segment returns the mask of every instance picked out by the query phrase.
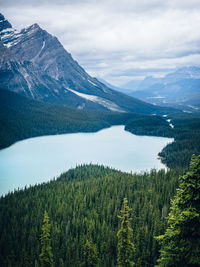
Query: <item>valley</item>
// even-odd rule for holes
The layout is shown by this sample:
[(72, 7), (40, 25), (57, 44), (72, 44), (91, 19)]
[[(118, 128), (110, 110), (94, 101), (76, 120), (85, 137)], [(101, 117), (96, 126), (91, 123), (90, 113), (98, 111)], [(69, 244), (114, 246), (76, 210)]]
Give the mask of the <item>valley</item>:
[[(0, 230), (0, 266), (5, 267), (116, 267), (128, 267), (133, 266), (152, 267), (165, 260), (165, 251), (160, 247), (172, 248), (172, 262), (160, 266), (200, 266), (199, 253), (199, 239), (198, 230), (200, 225), (199, 192), (199, 180), (200, 158), (193, 155), (200, 155), (200, 97), (199, 93), (200, 68), (194, 66), (178, 68), (161, 78), (147, 77), (139, 81), (130, 81), (126, 88), (118, 88), (101, 79), (94, 78), (74, 59), (57, 37), (47, 31), (36, 22), (17, 31), (4, 16), (0, 14), (0, 193)], [(127, 209), (131, 214), (126, 219), (126, 223), (129, 227), (125, 245), (119, 248), (119, 233)], [(173, 211), (184, 229), (186, 219), (189, 235), (179, 229), (169, 227), (170, 220), (175, 221)], [(126, 199), (129, 207), (121, 212), (123, 216), (119, 217), (121, 208)], [(97, 57), (96, 67), (108, 66), (105, 62), (99, 63)], [(132, 247), (132, 254), (127, 253), (126, 243)], [(117, 76), (118, 66), (114, 65), (113, 76)], [(118, 264), (125, 254), (126, 264)], [(190, 251), (186, 254), (178, 252), (186, 248)], [(125, 64), (124, 60), (130, 57), (126, 55), (122, 59), (121, 65)], [(138, 65), (138, 74), (145, 67)], [(120, 249), (125, 252), (120, 257)], [(121, 56), (113, 51), (112, 55)], [(130, 65), (136, 66), (137, 60)], [(176, 190), (180, 185), (182, 189)]]

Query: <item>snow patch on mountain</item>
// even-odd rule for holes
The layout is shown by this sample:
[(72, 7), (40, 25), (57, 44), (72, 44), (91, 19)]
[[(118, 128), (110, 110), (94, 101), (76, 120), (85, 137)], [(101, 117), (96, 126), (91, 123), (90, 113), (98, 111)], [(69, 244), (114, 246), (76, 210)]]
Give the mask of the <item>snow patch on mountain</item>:
[(88, 82), (97, 87), (97, 85), (88, 79)]
[(0, 32), (0, 37), (6, 47), (9, 48), (14, 45), (15, 45), (19, 42), (19, 38), (22, 36), (21, 32), (18, 31), (12, 28), (8, 28), (3, 30)]
[(45, 46), (45, 42), (44, 40), (41, 48), (34, 58), (31, 59), (32, 62), (35, 62), (36, 60), (40, 55)]
[(78, 92), (69, 88), (67, 88), (68, 90), (81, 97), (85, 99), (90, 101), (95, 102), (111, 110), (111, 111), (124, 112), (126, 112), (119, 107), (119, 106), (112, 102), (108, 100), (94, 95), (90, 95)]
[(30, 77), (26, 70), (25, 68), (24, 70), (23, 66), (20, 70), (23, 75), (23, 76), (26, 81), (28, 87), (31, 95), (33, 99), (35, 98), (34, 95), (32, 88), (31, 83), (29, 80)]

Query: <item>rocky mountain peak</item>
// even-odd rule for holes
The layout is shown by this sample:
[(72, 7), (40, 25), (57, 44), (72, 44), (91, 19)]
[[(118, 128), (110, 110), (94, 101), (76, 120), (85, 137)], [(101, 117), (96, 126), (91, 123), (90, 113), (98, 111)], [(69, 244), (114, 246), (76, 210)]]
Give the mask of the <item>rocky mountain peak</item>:
[(0, 31), (7, 30), (5, 29), (12, 28), (12, 26), (8, 20), (6, 20), (4, 16), (0, 13)]
[(11, 24), (1, 14), (0, 18), (1, 26), (0, 37), (3, 44), (0, 48), (0, 57), (3, 58), (0, 70), (0, 87), (4, 88), (41, 101), (66, 105), (70, 107), (81, 109), (109, 110), (121, 112), (131, 111), (145, 113), (153, 113), (160, 112), (160, 108), (154, 107), (153, 105), (147, 104), (118, 92), (114, 91), (88, 74), (72, 57), (65, 49), (56, 37), (44, 30), (36, 23), (19, 31), (13, 29)]
[(36, 23), (32, 24), (32, 25), (25, 28), (21, 30), (21, 33), (34, 32), (39, 31), (37, 30), (41, 30), (42, 32), (42, 30), (38, 24)]

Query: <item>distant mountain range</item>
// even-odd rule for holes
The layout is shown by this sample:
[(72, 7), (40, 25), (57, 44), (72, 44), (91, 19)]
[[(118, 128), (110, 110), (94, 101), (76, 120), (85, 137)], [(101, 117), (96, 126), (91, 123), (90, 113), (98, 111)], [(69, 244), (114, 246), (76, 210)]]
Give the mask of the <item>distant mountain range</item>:
[(178, 69), (162, 78), (147, 77), (142, 81), (139, 84), (134, 81), (129, 82), (127, 85), (123, 86), (127, 88), (126, 93), (129, 95), (150, 103), (162, 106), (171, 106), (189, 112), (200, 112), (200, 67), (186, 67)]
[(151, 114), (165, 114), (173, 111), (167, 108), (158, 107), (126, 95), (120, 92), (115, 91), (91, 76), (79, 65), (65, 49), (56, 37), (41, 29), (38, 24), (34, 24), (29, 27), (25, 28), (20, 31), (13, 29), (11, 24), (0, 14), (0, 70), (0, 88), (7, 89), (36, 100), (56, 104), (61, 104), (70, 107), (80, 109), (107, 110), (122, 112), (133, 112)]

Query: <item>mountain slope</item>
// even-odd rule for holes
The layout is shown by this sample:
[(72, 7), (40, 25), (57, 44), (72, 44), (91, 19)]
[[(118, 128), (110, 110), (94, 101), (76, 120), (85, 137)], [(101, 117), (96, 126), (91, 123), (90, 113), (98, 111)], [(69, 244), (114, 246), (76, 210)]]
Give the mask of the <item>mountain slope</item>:
[[(30, 99), (15, 93), (8, 90), (0, 90), (0, 123), (1, 127), (0, 132), (0, 149), (8, 146), (17, 141), (27, 138), (44, 135), (80, 132), (93, 132), (114, 125), (127, 125), (127, 129), (134, 133), (144, 134), (148, 134), (153, 131), (154, 135), (161, 136), (172, 136), (172, 130), (165, 118), (149, 115), (142, 115), (134, 113), (124, 113), (104, 111), (79, 110), (65, 107), (65, 106), (46, 103), (41, 102)], [(134, 123), (134, 130), (133, 127), (133, 121)]]
[[(5, 72), (1, 77), (0, 84), (2, 88), (8, 89), (45, 102), (56, 103), (62, 104), (80, 109), (111, 110), (121, 112), (129, 112), (165, 114), (173, 111), (169, 109), (165, 109), (148, 104), (119, 92), (113, 90), (89, 75), (85, 71), (72, 57), (64, 48), (57, 38), (51, 35), (39, 27), (39, 25), (35, 24), (18, 32), (12, 28), (10, 23), (6, 23), (4, 16), (0, 14), (0, 36), (3, 43), (15, 58), (18, 63), (27, 68), (24, 72), (19, 70), (7, 69), (8, 72), (18, 72), (24, 77), (25, 83), (16, 82), (14, 75), (9, 78), (10, 82), (5, 77)], [(7, 60), (9, 66), (9, 58)]]
[(31, 62), (27, 61), (22, 62), (16, 58), (15, 54), (3, 45), (3, 44), (0, 40), (0, 56), (1, 54), (0, 63), (0, 82), (1, 88), (4, 88), (34, 99), (43, 100), (47, 102), (53, 98), (56, 103), (58, 97), (55, 91), (50, 88), (57, 88), (60, 92), (62, 88), (59, 83), (55, 80), (48, 76), (38, 68), (35, 67)]
[[(56, 105), (39, 102), (25, 97), (7, 90), (0, 90), (0, 123), (1, 127), (0, 134), (0, 148), (6, 147), (19, 140), (31, 137), (45, 135), (78, 132), (92, 132), (110, 126), (112, 123), (115, 124), (115, 115), (110, 119), (110, 113), (100, 113), (92, 111), (82, 111), (65, 107), (60, 105)], [(121, 115), (117, 113), (119, 119)], [(116, 118), (120, 122), (120, 120)]]

